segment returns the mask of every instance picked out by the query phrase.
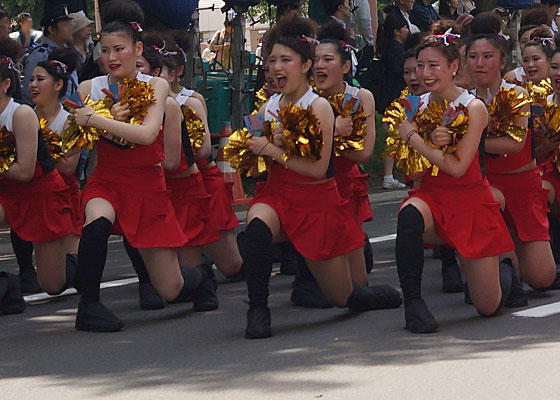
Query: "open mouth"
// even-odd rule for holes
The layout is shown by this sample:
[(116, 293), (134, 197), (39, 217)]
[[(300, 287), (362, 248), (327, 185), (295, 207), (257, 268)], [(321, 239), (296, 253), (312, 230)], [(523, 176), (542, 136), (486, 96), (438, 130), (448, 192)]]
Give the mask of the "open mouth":
[(435, 85), (437, 81), (438, 80), (432, 79), (426, 79), (428, 80), (424, 80), (424, 84), (428, 87), (431, 87)]
[(416, 83), (411, 83), (410, 86), (411, 91), (416, 92), (420, 89), (420, 84)]
[(114, 70), (118, 69), (120, 66), (120, 64), (109, 64), (109, 69)]
[(316, 78), (318, 83), (322, 83), (326, 81), (328, 77), (329, 76), (325, 73), (319, 72), (317, 73), (316, 74)]
[(38, 96), (40, 93), (40, 91), (34, 90), (31, 91), (31, 96), (34, 98)]
[(286, 87), (287, 83), (287, 78), (285, 77), (276, 77), (277, 87), (280, 89), (282, 89)]
[(554, 83), (555, 85), (557, 90), (560, 90), (560, 78), (556, 79), (555, 78)]
[(531, 77), (535, 76), (538, 72), (538, 70), (536, 69), (530, 69), (527, 71), (527, 75)]

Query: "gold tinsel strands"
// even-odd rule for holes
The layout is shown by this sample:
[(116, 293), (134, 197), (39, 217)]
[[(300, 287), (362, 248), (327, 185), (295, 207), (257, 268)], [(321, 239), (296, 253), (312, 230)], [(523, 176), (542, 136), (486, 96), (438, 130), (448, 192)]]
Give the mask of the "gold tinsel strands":
[(541, 120), (543, 127), (543, 131), (542, 129), (543, 136), (549, 139), (555, 139), (560, 133), (560, 106), (547, 101), (545, 106), (543, 108), (543, 115)]
[(255, 111), (259, 111), (264, 104), (265, 104), (269, 97), (268, 93), (265, 88), (266, 86), (267, 88), (268, 84), (265, 84), (264, 86), (255, 93), (255, 98), (254, 109)]
[(515, 119), (519, 117), (527, 116), (531, 113), (520, 111), (524, 106), (530, 104), (530, 99), (523, 93), (517, 93), (514, 88), (511, 89), (500, 89), (495, 95), (492, 100), (487, 106), (490, 120), (489, 123), (488, 137), (510, 137), (518, 142), (522, 142), (527, 133), (527, 129), (515, 125)]
[[(412, 175), (424, 172), (433, 166), (428, 159), (420, 154), (415, 148), (401, 139), (398, 134), (399, 126), (401, 122), (407, 119), (404, 107), (401, 102), (403, 98), (398, 98), (392, 102), (390, 106), (386, 109), (382, 122), (386, 124), (387, 138), (383, 155), (394, 159), (397, 167), (402, 169), (405, 175)], [(420, 110), (413, 119), (416, 121), (421, 117), (422, 112)]]
[[(87, 149), (93, 149), (94, 145), (99, 139), (100, 135), (105, 135), (106, 131), (90, 126), (86, 127), (77, 125), (74, 117), (71, 113), (68, 117), (69, 125), (62, 133), (62, 152), (65, 153), (75, 147)], [(108, 98), (103, 98), (97, 101), (92, 101), (87, 95), (84, 100), (84, 104), (91, 106), (96, 113), (113, 120), (113, 117), (110, 112), (112, 101)]]
[[(444, 113), (448, 110), (450, 105), (446, 99), (442, 101), (431, 101), (423, 111), (422, 117), (416, 120), (419, 134), (423, 137), (425, 141), (435, 148), (440, 148), (431, 143), (431, 134), (435, 129), (444, 125)], [(447, 154), (453, 154), (457, 149), (458, 144), (461, 138), (467, 133), (468, 125), (468, 109), (462, 105), (455, 106), (455, 112), (459, 114), (447, 124), (448, 132), (451, 137), (451, 144), (441, 147), (444, 159)], [(439, 168), (435, 165), (433, 165), (432, 172), (432, 176), (438, 176)]]
[(352, 113), (352, 106), (350, 102), (347, 102), (346, 106), (343, 110), (344, 97), (344, 93), (329, 95), (328, 100), (332, 107), (334, 112), (335, 118), (340, 115), (344, 118), (350, 116), (352, 119), (353, 128), (352, 133), (348, 136), (334, 136), (334, 150), (335, 156), (340, 156), (349, 151), (360, 151), (364, 149), (364, 141), (366, 134), (366, 121), (367, 117), (361, 105), (358, 106), (356, 112)]
[(246, 172), (246, 177), (257, 176), (268, 170), (264, 156), (258, 156), (252, 153), (249, 147), (248, 140), (253, 136), (245, 126), (242, 130), (237, 130), (230, 135), (227, 143), (223, 150), (224, 157), (238, 173)]
[(3, 125), (0, 129), (0, 174), (8, 170), (11, 164), (15, 161), (16, 155), (16, 145), (15, 138), (14, 134), (6, 129)]
[(538, 84), (534, 84), (530, 81), (524, 84), (523, 86), (528, 92), (531, 103), (536, 104), (546, 105), (547, 101), (547, 96), (555, 92), (552, 86), (549, 78), (540, 81)]
[(401, 91), (400, 96), (400, 97), (404, 97), (409, 95), (413, 95), (412, 94), (408, 86), (406, 87)]
[(39, 122), (40, 122), (40, 127), (44, 142), (51, 157), (55, 162), (63, 155), (62, 150), (62, 140), (59, 134), (51, 130), (48, 125), (48, 121), (42, 117)]
[(128, 104), (130, 112), (127, 122), (134, 125), (141, 125), (148, 112), (147, 108), (157, 100), (154, 97), (154, 90), (152, 86), (149, 82), (144, 82), (134, 78), (132, 79), (126, 78), (124, 80), (122, 94), (119, 102)]
[(286, 161), (290, 158), (296, 156), (308, 158), (316, 161), (320, 160), (323, 143), (323, 135), (317, 118), (310, 109), (297, 106), (290, 102), (286, 107), (282, 108), (278, 113), (283, 131), (283, 145), (285, 150), (282, 161)]
[(196, 111), (189, 107), (181, 106), (184, 117), (184, 121), (189, 137), (192, 150), (194, 154), (203, 146), (204, 138), (206, 133), (205, 124), (196, 112)]

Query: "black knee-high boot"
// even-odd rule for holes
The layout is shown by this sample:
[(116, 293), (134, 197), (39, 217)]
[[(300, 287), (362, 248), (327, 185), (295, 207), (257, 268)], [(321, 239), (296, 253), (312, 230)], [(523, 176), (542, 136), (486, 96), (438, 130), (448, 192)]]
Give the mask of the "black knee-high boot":
[(112, 224), (107, 218), (101, 217), (82, 228), (82, 237), (80, 241), (78, 256), (78, 266), (75, 279), (80, 291), (81, 296), (75, 326), (77, 330), (100, 332), (109, 332), (121, 330), (123, 326), (122, 322), (99, 301), (100, 285), (107, 255), (109, 237)]
[(396, 263), (404, 299), (406, 328), (413, 333), (428, 333), (436, 331), (438, 326), (433, 316), (421, 296), (421, 284), (424, 260), (423, 251), (423, 243), (424, 221), (420, 212), (412, 205), (408, 205), (400, 211), (398, 219), (396, 245), (395, 249), (396, 253)]
[(3, 314), (16, 314), (21, 313), (26, 309), (26, 304), (23, 298), (20, 281), (17, 276), (6, 272), (0, 272), (0, 312)]
[(548, 217), (549, 224), (550, 242), (554, 257), (556, 263), (560, 263), (560, 219), (555, 215), (549, 212), (547, 215)]
[(146, 310), (155, 310), (165, 308), (165, 303), (154, 288), (151, 283), (148, 271), (138, 250), (130, 245), (126, 238), (123, 238), (124, 247), (132, 263), (132, 265), (139, 278), (139, 300), (140, 308)]
[(368, 286), (364, 287), (360, 286), (353, 282), (353, 291), (349, 297), (346, 305), (350, 310), (357, 311), (363, 311), (398, 308), (402, 303), (402, 298), (399, 292), (390, 286), (386, 285)]
[(365, 262), (366, 270), (368, 274), (373, 270), (374, 264), (374, 256), (372, 247), (368, 237), (367, 233), (364, 232), (365, 237), (365, 241), (363, 249), (364, 253)]
[(439, 248), (440, 252), (440, 256), (442, 264), (442, 291), (445, 293), (459, 293), (464, 291), (464, 283), (461, 277), (461, 272), (455, 256), (455, 249), (444, 245)]
[(272, 269), (272, 233), (268, 227), (262, 220), (255, 218), (247, 225), (246, 230), (238, 235), (237, 241), (242, 258), (248, 291), (249, 303), (249, 309), (247, 315), (247, 325), (245, 337), (250, 339), (257, 338), (265, 338), (271, 336), (271, 318), (270, 311), (268, 307), (269, 287), (269, 281)]
[(37, 293), (42, 290), (38, 282), (37, 277), (32, 258), (33, 248), (32, 243), (21, 239), (12, 228), (10, 232), (12, 247), (19, 266), (19, 276), (23, 293)]
[(292, 291), (290, 299), (292, 303), (298, 306), (308, 308), (316, 308), (321, 309), (332, 308), (334, 305), (327, 296), (324, 295), (319, 285), (311, 273), (303, 256), (296, 252), (298, 261), (295, 278), (292, 284)]

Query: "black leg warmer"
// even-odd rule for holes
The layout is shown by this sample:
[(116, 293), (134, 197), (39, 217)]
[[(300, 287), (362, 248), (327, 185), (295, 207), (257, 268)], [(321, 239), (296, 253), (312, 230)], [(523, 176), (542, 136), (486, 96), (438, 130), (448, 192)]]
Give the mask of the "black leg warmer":
[(353, 282), (353, 291), (349, 297), (346, 305), (350, 310), (357, 311), (364, 311), (397, 308), (402, 304), (402, 299), (400, 293), (389, 285), (383, 285), (362, 287)]
[(123, 242), (126, 252), (130, 259), (133, 267), (138, 276), (140, 283), (150, 283), (151, 281), (147, 269), (141, 256), (137, 248), (132, 247), (126, 238), (123, 238)]
[(18, 236), (12, 228), (10, 232), (12, 247), (18, 263), (20, 272), (19, 271), (19, 276), (23, 293), (37, 293), (41, 291), (41, 288), (38, 282), (37, 276), (32, 259), (33, 247), (32, 243), (25, 241)]
[(442, 291), (445, 293), (459, 293), (464, 291), (464, 283), (461, 277), (461, 272), (455, 256), (455, 249), (442, 245), (440, 248), (440, 256), (442, 264)]
[(78, 266), (76, 272), (75, 280), (81, 294), (81, 302), (87, 303), (99, 301), (100, 289), (100, 285), (104, 268), (106, 262), (108, 246), (108, 240), (112, 225), (110, 221), (103, 217), (101, 217), (87, 225), (82, 230), (82, 237), (79, 244), (78, 261)]
[(373, 250), (371, 244), (370, 244), (368, 235), (365, 232), (365, 241), (363, 249), (365, 261), (366, 270), (368, 274), (373, 270), (374, 264), (374, 259)]
[(434, 318), (421, 296), (421, 284), (424, 260), (423, 251), (423, 243), (424, 221), (420, 212), (412, 205), (408, 205), (401, 210), (398, 218), (396, 248), (396, 261), (399, 278), (404, 298), (406, 328), (413, 333), (428, 333), (436, 331), (438, 327)]
[(239, 234), (237, 239), (240, 252), (243, 259), (243, 266), (248, 290), (249, 304), (249, 309), (247, 315), (247, 325), (245, 333), (245, 337), (251, 339), (271, 337), (271, 318), (270, 311), (268, 307), (269, 285), (269, 281), (272, 269), (272, 233), (268, 227), (262, 220), (255, 218), (247, 226), (245, 231)]
[(291, 302), (298, 306), (308, 308), (316, 308), (320, 309), (331, 308), (334, 306), (328, 297), (324, 295), (319, 285), (312, 274), (303, 256), (296, 252), (298, 261), (295, 279), (292, 284)]

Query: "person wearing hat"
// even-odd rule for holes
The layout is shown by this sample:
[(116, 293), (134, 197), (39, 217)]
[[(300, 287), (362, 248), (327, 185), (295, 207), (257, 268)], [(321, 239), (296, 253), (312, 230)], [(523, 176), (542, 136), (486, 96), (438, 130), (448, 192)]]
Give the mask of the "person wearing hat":
[[(29, 105), (33, 105), (32, 99), (29, 89), (29, 83), (33, 70), (38, 63), (47, 59), (49, 54), (56, 48), (67, 47), (73, 42), (72, 17), (68, 14), (68, 10), (66, 4), (60, 4), (45, 9), (44, 17), (40, 20), (43, 27), (43, 36), (41, 44), (32, 49), (25, 61), (24, 68), (24, 79), (22, 89), (22, 101)], [(76, 71), (71, 74), (71, 81), (65, 94), (62, 101), (70, 96), (77, 89), (78, 79)]]
[(91, 34), (91, 26), (94, 22), (87, 17), (83, 10), (78, 12), (69, 14), (72, 19), (73, 42), (74, 46), (81, 56), (81, 64), (85, 63), (86, 61), (93, 52), (94, 44)]
[(20, 42), (25, 51), (31, 46), (40, 40), (42, 36), (42, 32), (33, 29), (33, 19), (30, 13), (25, 12), (18, 14), (17, 20), (18, 26), (18, 30), (9, 34), (10, 38)]

